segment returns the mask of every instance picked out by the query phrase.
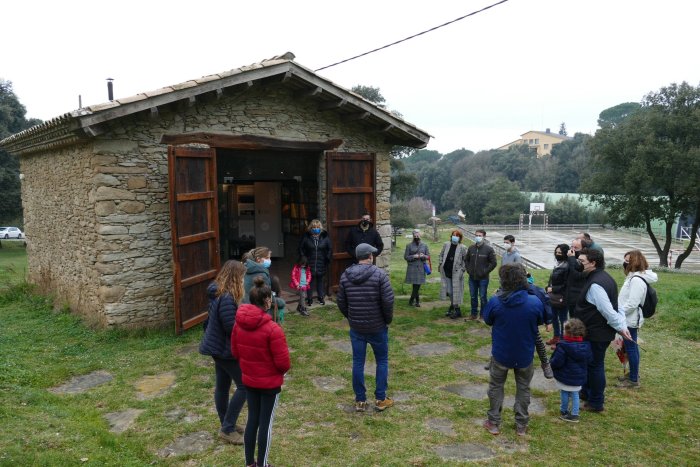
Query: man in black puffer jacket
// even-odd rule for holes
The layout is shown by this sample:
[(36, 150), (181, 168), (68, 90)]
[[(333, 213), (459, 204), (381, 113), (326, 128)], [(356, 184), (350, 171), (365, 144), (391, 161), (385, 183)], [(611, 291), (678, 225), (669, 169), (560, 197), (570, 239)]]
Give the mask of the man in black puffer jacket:
[(382, 411), (393, 405), (393, 400), (386, 396), (388, 380), (388, 326), (392, 321), (394, 296), (388, 276), (384, 271), (373, 265), (373, 255), (379, 251), (368, 243), (361, 243), (354, 249), (358, 263), (345, 270), (340, 279), (337, 297), (337, 304), (340, 310), (348, 320), (350, 327), (350, 335), (353, 353), (352, 381), (355, 394), (355, 410), (363, 413), (368, 407), (364, 377), (364, 372), (367, 343), (371, 345), (376, 361), (376, 373), (375, 410)]

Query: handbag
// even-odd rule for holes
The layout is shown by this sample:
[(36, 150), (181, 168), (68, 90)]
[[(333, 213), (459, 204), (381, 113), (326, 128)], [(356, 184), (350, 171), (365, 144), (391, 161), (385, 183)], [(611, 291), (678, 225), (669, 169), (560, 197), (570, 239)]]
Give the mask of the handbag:
[(432, 273), (432, 266), (431, 261), (429, 256), (426, 261), (423, 262), (423, 267), (426, 274), (429, 275)]
[(550, 292), (552, 293), (548, 293), (548, 294), (550, 301), (551, 306), (558, 308), (562, 308), (566, 307), (566, 300), (564, 295), (562, 294), (556, 293)]

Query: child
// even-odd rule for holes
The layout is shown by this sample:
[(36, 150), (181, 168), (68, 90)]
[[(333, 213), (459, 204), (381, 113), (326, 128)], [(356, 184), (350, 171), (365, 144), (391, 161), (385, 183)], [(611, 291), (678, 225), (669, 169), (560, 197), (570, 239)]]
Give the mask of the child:
[[(552, 357), (551, 362), (557, 386), (560, 390), (561, 398), (560, 419), (569, 422), (577, 423), (579, 419), (579, 392), (587, 379), (588, 365), (593, 359), (590, 342), (583, 340), (586, 332), (585, 326), (581, 320), (573, 318), (565, 323), (563, 340), (558, 343)], [(571, 401), (571, 410), (569, 410), (569, 401)]]
[(304, 305), (304, 301), (306, 297), (306, 291), (310, 289), (311, 279), (312, 281), (311, 273), (311, 269), (308, 264), (307, 256), (301, 255), (294, 266), (291, 275), (291, 281), (289, 285), (290, 287), (298, 292), (299, 296), (299, 304), (296, 311), (297, 311), (304, 316), (309, 316), (308, 310)]

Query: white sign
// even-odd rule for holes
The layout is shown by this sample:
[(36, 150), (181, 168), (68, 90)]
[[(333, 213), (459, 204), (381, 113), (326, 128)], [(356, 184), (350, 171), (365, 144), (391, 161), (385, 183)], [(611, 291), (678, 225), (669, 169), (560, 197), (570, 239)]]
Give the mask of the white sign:
[(544, 212), (545, 208), (545, 203), (530, 203), (530, 212)]

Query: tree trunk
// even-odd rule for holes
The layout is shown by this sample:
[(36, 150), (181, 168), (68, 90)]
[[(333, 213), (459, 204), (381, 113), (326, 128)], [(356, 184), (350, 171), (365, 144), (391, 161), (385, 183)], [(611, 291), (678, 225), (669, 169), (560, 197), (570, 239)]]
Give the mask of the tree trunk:
[(659, 256), (659, 267), (668, 267), (668, 253), (670, 249), (671, 239), (670, 232), (671, 234), (672, 224), (670, 225), (666, 221), (666, 240), (663, 249), (660, 245), (657, 238), (654, 234), (651, 225), (649, 217), (645, 215), (645, 219), (646, 229), (649, 236)]
[(696, 206), (695, 218), (691, 228), (690, 236), (690, 240), (689, 244), (683, 253), (678, 256), (675, 262), (674, 269), (680, 269), (683, 261), (689, 256), (695, 246), (698, 230), (700, 226), (700, 200)]

